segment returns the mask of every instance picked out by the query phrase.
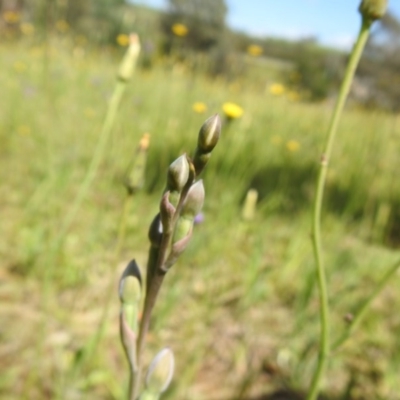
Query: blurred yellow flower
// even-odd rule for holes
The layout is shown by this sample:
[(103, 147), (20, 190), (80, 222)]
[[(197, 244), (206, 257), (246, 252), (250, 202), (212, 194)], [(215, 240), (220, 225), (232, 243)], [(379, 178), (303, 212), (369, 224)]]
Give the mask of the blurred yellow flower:
[(56, 28), (59, 32), (63, 33), (67, 32), (69, 28), (69, 24), (64, 20), (58, 20), (55, 25)]
[(172, 25), (171, 29), (174, 35), (181, 37), (183, 37), (187, 35), (189, 31), (187, 27), (183, 24), (180, 23), (176, 23)]
[(116, 41), (118, 45), (124, 47), (128, 46), (130, 42), (129, 35), (125, 34), (120, 34), (116, 37)]
[(9, 10), (10, 11), (5, 11), (2, 15), (3, 19), (6, 23), (13, 24), (18, 23), (20, 20), (20, 15), (17, 11)]
[(274, 83), (269, 87), (269, 91), (272, 95), (276, 95), (277, 96), (281, 95), (285, 92), (285, 88), (282, 84), (278, 83)]
[(240, 106), (232, 102), (227, 102), (223, 104), (222, 108), (225, 115), (228, 119), (233, 119), (240, 118), (243, 114), (244, 111), (243, 110)]
[(195, 102), (192, 107), (192, 108), (195, 112), (200, 114), (204, 113), (207, 109), (207, 105), (205, 103), (201, 102)]
[(260, 56), (263, 52), (263, 48), (261, 46), (253, 44), (253, 45), (248, 46), (247, 51), (248, 54), (255, 57)]
[(286, 147), (288, 151), (293, 152), (293, 153), (298, 151), (300, 148), (300, 143), (294, 140), (290, 140), (286, 143)]
[(20, 28), (20, 29), (23, 34), (28, 36), (33, 34), (35, 30), (34, 26), (30, 23), (21, 23)]

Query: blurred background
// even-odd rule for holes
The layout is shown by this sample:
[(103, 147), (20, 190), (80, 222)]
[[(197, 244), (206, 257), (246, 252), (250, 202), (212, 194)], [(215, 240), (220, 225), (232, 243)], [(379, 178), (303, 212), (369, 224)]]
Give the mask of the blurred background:
[[(221, 400), (301, 399), (307, 388), (318, 351), (318, 301), (310, 236), (312, 207), (317, 170), (327, 128), (351, 47), (359, 28), (358, 1), (287, 0), (279, 2), (204, 0), (132, 1), (116, 0), (0, 0), (0, 256), (0, 397), (10, 399), (124, 399), (129, 371), (119, 341), (117, 284), (122, 269), (134, 257), (144, 272), (148, 248), (147, 229), (157, 211), (168, 165), (183, 152), (193, 153), (200, 127), (207, 117), (219, 112), (223, 121), (222, 137), (203, 175), (207, 201), (189, 247), (168, 275), (157, 304), (148, 341), (147, 361), (164, 346), (172, 347), (177, 361), (174, 382), (165, 399)], [(323, 214), (323, 239), (333, 317), (333, 340), (341, 335), (353, 312), (400, 254), (400, 188), (398, 182), (400, 138), (400, 3), (391, 0), (388, 13), (374, 26), (354, 82), (339, 131), (329, 172)], [(400, 327), (398, 281), (397, 276), (374, 303), (366, 321), (331, 361), (323, 390), (326, 399), (398, 399)], [(127, 48), (131, 31), (140, 35), (141, 51), (134, 75), (127, 86), (109, 135), (104, 134), (104, 119), (113, 93), (119, 64)], [(128, 198), (124, 186), (126, 171), (143, 149), (143, 137), (147, 137), (139, 184)]]

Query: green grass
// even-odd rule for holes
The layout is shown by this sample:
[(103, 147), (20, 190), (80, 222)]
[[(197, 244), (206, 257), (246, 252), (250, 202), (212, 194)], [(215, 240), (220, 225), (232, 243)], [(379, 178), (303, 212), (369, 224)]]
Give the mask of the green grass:
[[(242, 118), (226, 124), (203, 178), (206, 186), (205, 222), (197, 226), (190, 247), (169, 273), (157, 304), (146, 359), (167, 344), (174, 350), (177, 366), (169, 399), (234, 399), (271, 391), (285, 384), (296, 389), (307, 389), (317, 352), (318, 312), (314, 264), (310, 239), (312, 202), (318, 162), (332, 108), (329, 103), (311, 104), (290, 101), (284, 96), (271, 96), (267, 86), (270, 76), (249, 87), (244, 79), (231, 83), (188, 73), (184, 66), (157, 64), (150, 70), (138, 70), (127, 89), (103, 164), (56, 258), (49, 258), (49, 251), (81, 183), (95, 148), (121, 53), (87, 49), (83, 59), (67, 42), (53, 41), (46, 61), (42, 44), (14, 43), (0, 46), (0, 142), (0, 203), (2, 214), (0, 229), (0, 395), (9, 399), (123, 398), (128, 375), (126, 362), (118, 339), (118, 276), (132, 257), (144, 268), (148, 249), (147, 228), (157, 210), (168, 164), (184, 151), (191, 151), (200, 126), (208, 116), (221, 111), (224, 101), (234, 101), (246, 110)], [(341, 121), (329, 175), (323, 222), (323, 239), (333, 317), (333, 341), (339, 337), (346, 324), (342, 316), (352, 312), (399, 255), (398, 210), (400, 191), (396, 178), (399, 167), (400, 129), (397, 116), (349, 108)], [(352, 397), (398, 399), (400, 304), (397, 277), (373, 304), (370, 315), (329, 365), (323, 391), (333, 396), (341, 395), (352, 380)], [(134, 198), (127, 226), (127, 236), (118, 265), (111, 265), (125, 193), (120, 180), (144, 132), (151, 134), (145, 189)], [(81, 375), (73, 377), (73, 365), (98, 327), (107, 288), (113, 279), (116, 299), (110, 310), (108, 329), (94, 357), (84, 364)], [(255, 187), (261, 195), (256, 220), (249, 222), (240, 221), (241, 203), (249, 187)], [(208, 113), (199, 116), (191, 108), (195, 100), (207, 103)], [(290, 140), (298, 143), (298, 151), (288, 150)], [(50, 267), (54, 272), (49, 279), (46, 273)]]

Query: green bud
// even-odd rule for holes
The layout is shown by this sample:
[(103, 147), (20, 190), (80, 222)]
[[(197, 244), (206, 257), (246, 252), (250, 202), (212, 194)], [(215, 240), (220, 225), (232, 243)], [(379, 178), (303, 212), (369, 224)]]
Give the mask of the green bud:
[(134, 304), (138, 303), (140, 299), (141, 289), (140, 283), (136, 277), (128, 276), (122, 280), (120, 288), (120, 298), (123, 304)]
[(120, 329), (121, 341), (132, 369), (137, 369), (136, 356), (136, 340), (138, 325), (138, 318), (140, 305), (141, 289), (141, 276), (139, 268), (134, 259), (128, 265), (124, 271), (119, 282), (119, 295), (121, 303), (120, 316)]
[(190, 167), (186, 155), (182, 155), (171, 164), (168, 169), (167, 180), (167, 188), (171, 191), (181, 192), (181, 191), (187, 182), (189, 177), (189, 173)]
[(359, 10), (362, 16), (367, 20), (372, 22), (378, 19), (382, 18), (386, 11), (388, 2), (387, 0), (362, 0), (362, 1), (359, 7)]
[[(191, 186), (189, 190), (180, 215), (177, 221), (176, 226), (174, 232), (172, 243), (175, 244), (179, 242), (185, 238), (191, 233), (193, 226), (195, 216), (200, 212), (203, 206), (204, 202), (205, 194), (203, 182), (201, 179)], [(181, 249), (180, 252), (181, 252), (185, 249)]]
[(202, 126), (199, 133), (197, 147), (193, 158), (193, 162), (195, 170), (197, 176), (202, 172), (208, 161), (211, 156), (212, 151), (216, 145), (219, 139), (221, 131), (221, 120), (218, 114), (217, 114), (206, 120), (206, 122)]
[(119, 295), (121, 303), (126, 304), (135, 304), (140, 301), (141, 291), (141, 276), (139, 268), (135, 260), (132, 260), (128, 265), (124, 271), (121, 277), (119, 284)]
[(158, 353), (150, 364), (145, 381), (147, 390), (153, 393), (162, 394), (168, 387), (172, 379), (174, 371), (174, 359), (173, 352), (169, 348), (165, 348)]
[(119, 79), (125, 82), (129, 81), (132, 75), (139, 55), (140, 49), (140, 44), (139, 39), (137, 34), (131, 34), (129, 38), (130, 38), (130, 43), (128, 48), (121, 62), (118, 73), (118, 79)]
[(219, 139), (221, 131), (221, 120), (218, 114), (216, 114), (205, 121), (200, 130), (198, 138), (198, 147), (202, 152), (207, 153), (212, 151), (216, 145)]
[(172, 243), (174, 244), (180, 241), (190, 234), (191, 231), (193, 226), (194, 221), (194, 217), (192, 216), (185, 216), (181, 215), (178, 219), (175, 228)]
[(203, 206), (205, 197), (205, 192), (204, 187), (203, 180), (199, 180), (193, 184), (190, 188), (181, 212), (181, 215), (186, 216), (190, 216), (193, 218), (200, 212)]

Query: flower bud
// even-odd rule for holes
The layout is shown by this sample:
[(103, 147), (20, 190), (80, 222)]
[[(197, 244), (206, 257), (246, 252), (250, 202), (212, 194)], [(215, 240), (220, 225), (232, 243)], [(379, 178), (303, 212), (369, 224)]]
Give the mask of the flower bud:
[[(190, 235), (193, 228), (194, 222), (194, 218), (190, 216), (186, 217), (181, 215), (178, 219), (176, 224), (172, 241), (173, 245), (179, 242), (184, 239), (189, 235)], [(181, 253), (184, 250), (182, 249)]]
[(388, 1), (386, 0), (362, 0), (362, 1), (359, 7), (359, 10), (362, 16), (367, 20), (372, 22), (378, 19), (382, 18), (386, 11)]
[(181, 212), (182, 216), (189, 216), (194, 219), (196, 215), (200, 212), (203, 206), (205, 197), (205, 192), (204, 187), (203, 180), (199, 180), (190, 187), (189, 191)]
[(130, 34), (129, 38), (130, 42), (129, 46), (121, 62), (118, 73), (118, 79), (125, 82), (129, 81), (132, 75), (139, 55), (140, 49), (140, 44), (139, 40), (138, 35), (134, 34)]
[(189, 169), (190, 171), (189, 165), (186, 154), (184, 154), (177, 159), (170, 165), (168, 169), (167, 180), (167, 188), (171, 191), (181, 192), (181, 191), (187, 182), (189, 177)]
[(216, 145), (219, 139), (221, 131), (221, 120), (218, 114), (215, 115), (207, 119), (202, 126), (199, 133), (198, 140), (198, 148), (204, 153), (211, 152)]
[(160, 394), (165, 391), (168, 387), (172, 379), (174, 371), (174, 358), (173, 353), (170, 348), (165, 348), (158, 353), (152, 361), (149, 367), (146, 378), (146, 389), (152, 393), (156, 393)]
[(148, 235), (150, 242), (153, 247), (157, 248), (160, 246), (162, 238), (163, 232), (163, 231), (160, 214), (158, 213), (154, 218), (151, 224), (150, 225)]
[(138, 303), (140, 299), (141, 291), (141, 276), (139, 268), (135, 260), (132, 260), (127, 266), (122, 275), (120, 280), (119, 287), (119, 293), (120, 301), (124, 304), (131, 304)]

